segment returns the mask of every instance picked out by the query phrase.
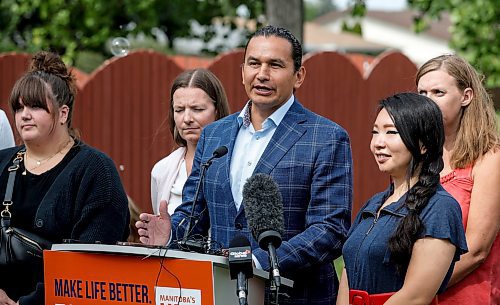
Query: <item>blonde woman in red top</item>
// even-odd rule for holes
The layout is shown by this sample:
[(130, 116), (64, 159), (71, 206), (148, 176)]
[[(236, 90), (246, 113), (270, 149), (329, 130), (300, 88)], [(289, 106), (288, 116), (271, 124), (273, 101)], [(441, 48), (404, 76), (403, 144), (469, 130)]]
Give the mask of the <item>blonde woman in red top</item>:
[(500, 224), (500, 143), (495, 113), (492, 101), (482, 84), (482, 78), (468, 62), (455, 55), (444, 55), (429, 60), (417, 72), (416, 81), (419, 93), (427, 96), (435, 101), (443, 113), (445, 132), (445, 140), (443, 156), (444, 168), (441, 173), (441, 184), (461, 205), (469, 252), (461, 256), (460, 260), (456, 265), (447, 289), (439, 298), (439, 304), (465, 305), (474, 304), (489, 305), (500, 304), (500, 242), (498, 235)]

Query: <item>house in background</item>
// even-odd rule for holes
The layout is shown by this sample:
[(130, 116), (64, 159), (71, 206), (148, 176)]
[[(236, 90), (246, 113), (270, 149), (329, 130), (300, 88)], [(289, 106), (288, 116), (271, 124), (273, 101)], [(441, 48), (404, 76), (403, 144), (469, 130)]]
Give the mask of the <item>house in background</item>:
[[(393, 49), (399, 50), (414, 62), (418, 66), (422, 64), (429, 59), (436, 56), (449, 53), (453, 53), (453, 51), (448, 45), (450, 37), (449, 28), (451, 24), (448, 15), (443, 15), (441, 20), (433, 22), (428, 30), (421, 33), (415, 33), (413, 29), (413, 20), (415, 16), (415, 12), (410, 10), (396, 11), (367, 11), (362, 21), (363, 40), (369, 43)], [(332, 11), (314, 20), (314, 25), (333, 33), (342, 33), (341, 29), (343, 21), (349, 17), (350, 11)], [(306, 25), (305, 29), (304, 42), (307, 47), (308, 42)], [(326, 45), (332, 42), (325, 42)]]
[(335, 51), (341, 53), (360, 53), (375, 56), (390, 48), (389, 46), (365, 40), (360, 36), (352, 33), (344, 32), (340, 32), (333, 31), (315, 22), (304, 22), (304, 52), (329, 51)]
[(311, 54), (324, 51), (333, 51), (344, 54), (360, 71), (363, 75), (370, 67), (370, 65), (376, 56), (385, 51), (390, 49), (390, 47), (364, 40), (361, 36), (346, 32), (342, 32), (336, 33), (314, 22), (304, 22), (304, 33), (303, 42), (304, 52)]

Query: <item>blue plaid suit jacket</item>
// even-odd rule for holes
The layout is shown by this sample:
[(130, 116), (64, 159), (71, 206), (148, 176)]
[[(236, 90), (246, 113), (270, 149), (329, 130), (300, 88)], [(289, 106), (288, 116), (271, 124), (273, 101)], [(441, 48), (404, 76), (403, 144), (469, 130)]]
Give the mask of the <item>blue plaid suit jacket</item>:
[[(307, 110), (296, 99), (275, 132), (256, 167), (254, 173), (268, 173), (278, 184), (283, 200), (284, 226), (283, 243), (277, 250), (282, 275), (294, 280), (294, 288), (287, 292), (292, 297), (287, 301), (281, 297), (280, 304), (335, 304), (338, 282), (332, 263), (333, 259), (339, 257), (350, 226), (352, 191), (352, 163), (349, 139), (347, 133), (339, 125)], [(173, 239), (182, 239), (186, 221), (180, 222), (189, 215), (200, 171), (200, 163), (208, 160), (216, 148), (224, 144), (229, 150), (227, 155), (214, 161), (206, 173), (198, 199), (195, 215), (201, 215), (194, 230), (195, 234), (206, 234), (210, 228), (212, 240), (218, 242), (226, 249), (235, 235), (242, 234), (248, 237), (252, 244), (253, 253), (258, 259), (264, 270), (269, 270), (268, 252), (261, 250), (249, 231), (243, 205), (237, 211), (232, 195), (230, 181), (230, 160), (239, 127), (237, 120), (237, 113), (210, 124), (204, 129), (197, 146), (192, 172), (185, 185), (183, 193), (184, 204), (178, 207), (172, 218)]]

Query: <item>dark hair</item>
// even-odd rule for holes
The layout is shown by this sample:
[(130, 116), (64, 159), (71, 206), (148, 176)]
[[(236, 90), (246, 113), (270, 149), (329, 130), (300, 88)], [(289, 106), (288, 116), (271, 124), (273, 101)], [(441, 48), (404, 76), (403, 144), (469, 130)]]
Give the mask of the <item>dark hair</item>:
[[(42, 51), (35, 54), (32, 59), (28, 72), (19, 79), (15, 84), (12, 90), (9, 100), (10, 107), (13, 113), (22, 108), (21, 99), (23, 104), (30, 107), (39, 107), (52, 114), (54, 127), (59, 108), (64, 105), (68, 106), (69, 110), (67, 124), (71, 136), (77, 136), (71, 125), (74, 102), (76, 91), (75, 79), (58, 54)], [(54, 111), (50, 112), (47, 101), (51, 101)]]
[(246, 51), (249, 43), (253, 38), (261, 36), (265, 37), (269, 37), (273, 36), (285, 39), (290, 42), (291, 46), (291, 53), (294, 64), (294, 72), (300, 71), (299, 70), (302, 65), (302, 48), (301, 44), (297, 38), (288, 30), (284, 28), (270, 25), (268, 25), (256, 31), (248, 41), (245, 47), (245, 52), (244, 56), (246, 56)]
[(413, 245), (420, 236), (424, 227), (419, 215), (430, 199), (436, 192), (440, 182), (440, 173), (444, 165), (442, 157), (445, 135), (442, 115), (438, 106), (430, 98), (414, 93), (400, 93), (385, 99), (380, 102), (379, 110), (386, 109), (400, 135), (403, 142), (413, 156), (407, 169), (407, 183), (410, 184), (410, 178), (418, 176), (418, 181), (409, 190), (404, 205), (408, 209), (408, 213), (402, 220), (394, 233), (389, 240), (389, 248), (391, 252), (391, 259), (396, 265), (399, 271), (406, 270), (412, 253)]
[(199, 67), (198, 69), (188, 70), (178, 75), (171, 86), (170, 95), (170, 108), (168, 120), (169, 122), (169, 128), (174, 139), (177, 145), (184, 147), (188, 144), (186, 142), (179, 134), (175, 125), (173, 105), (173, 96), (176, 90), (180, 88), (198, 88), (204, 91), (214, 103), (216, 111), (216, 120), (217, 120), (228, 115), (230, 111), (226, 93), (220, 81), (211, 71)]

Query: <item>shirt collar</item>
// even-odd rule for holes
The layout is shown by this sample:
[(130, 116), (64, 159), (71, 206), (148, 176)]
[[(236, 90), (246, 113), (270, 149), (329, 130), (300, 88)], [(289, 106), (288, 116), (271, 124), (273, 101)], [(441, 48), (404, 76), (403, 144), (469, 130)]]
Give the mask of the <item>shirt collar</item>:
[[(273, 122), (277, 127), (281, 122), (288, 111), (292, 105), (295, 99), (293, 93), (290, 98), (284, 104), (271, 114), (268, 118), (264, 120), (263, 125), (264, 129), (268, 124), (271, 124), (267, 122)], [(251, 114), (252, 102), (250, 99), (238, 116), (238, 122), (240, 127), (243, 124), (246, 128), (250, 126), (251, 122)]]
[[(365, 214), (369, 214), (376, 218), (377, 211), (383, 203), (384, 198), (387, 198), (390, 194), (390, 187), (385, 190), (385, 191), (378, 194), (374, 196), (362, 211), (363, 215), (368, 216)], [(385, 207), (384, 207), (383, 211), (388, 213), (402, 217), (406, 216), (408, 214), (408, 210), (404, 203), (408, 194), (406, 193), (396, 202), (394, 202)]]

